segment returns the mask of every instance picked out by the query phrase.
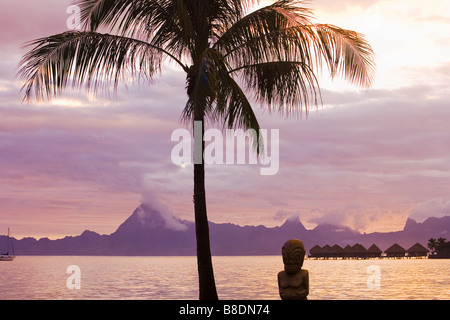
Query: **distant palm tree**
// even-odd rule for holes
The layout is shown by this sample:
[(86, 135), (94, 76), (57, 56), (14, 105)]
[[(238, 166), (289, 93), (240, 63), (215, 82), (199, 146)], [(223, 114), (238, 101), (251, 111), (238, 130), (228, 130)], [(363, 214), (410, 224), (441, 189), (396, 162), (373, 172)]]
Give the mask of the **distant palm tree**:
[(441, 237), (437, 239), (437, 248), (443, 247), (446, 243), (446, 238)]
[[(82, 31), (69, 31), (36, 40), (29, 45), (35, 46), (22, 59), (19, 74), (24, 80), (25, 97), (29, 100), (34, 96), (38, 99), (50, 98), (61, 93), (68, 85), (94, 92), (114, 86), (115, 91), (119, 82), (127, 76), (153, 78), (162, 70), (163, 60), (175, 61), (186, 73), (188, 98), (183, 113), (185, 121), (216, 120), (228, 126), (259, 130), (259, 124), (246, 93), (252, 93), (257, 101), (270, 110), (277, 110), (286, 114), (308, 109), (310, 104), (319, 105), (320, 92), (315, 72), (325, 63), (332, 76), (341, 75), (352, 83), (364, 87), (370, 87), (374, 66), (372, 48), (361, 34), (326, 24), (315, 24), (311, 21), (312, 11), (302, 7), (302, 1), (282, 0), (251, 12), (256, 0), (76, 0), (81, 9)], [(194, 200), (200, 299), (217, 299), (217, 295), (212, 266), (205, 195), (204, 162), (194, 164)], [(195, 141), (194, 150), (204, 150), (204, 141)], [(261, 142), (256, 135), (254, 142), (257, 153)]]
[(431, 238), (428, 241), (428, 247), (431, 251), (431, 252), (433, 255), (436, 250), (438, 246), (438, 244), (436, 240), (437, 239)]

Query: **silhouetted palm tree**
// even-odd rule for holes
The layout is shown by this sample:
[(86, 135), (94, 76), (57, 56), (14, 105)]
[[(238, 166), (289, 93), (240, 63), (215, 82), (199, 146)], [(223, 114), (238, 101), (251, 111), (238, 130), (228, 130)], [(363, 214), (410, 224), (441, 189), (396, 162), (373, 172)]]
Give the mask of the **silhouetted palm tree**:
[(446, 244), (446, 238), (441, 237), (437, 239), (437, 248), (439, 248)]
[[(352, 83), (364, 87), (370, 86), (373, 72), (373, 53), (371, 47), (361, 34), (326, 24), (315, 24), (311, 21), (312, 11), (302, 7), (302, 1), (281, 0), (255, 11), (250, 11), (257, 0), (80, 0), (75, 2), (81, 7), (82, 31), (70, 31), (38, 39), (31, 43), (34, 47), (23, 58), (19, 75), (26, 81), (24, 86), (26, 98), (44, 99), (60, 94), (68, 84), (94, 92), (114, 85), (115, 90), (120, 80), (127, 76), (154, 78), (161, 71), (163, 60), (175, 61), (186, 73), (188, 99), (182, 115), (188, 121), (217, 120), (229, 127), (259, 130), (259, 125), (248, 98), (246, 92), (253, 94), (257, 101), (270, 110), (278, 110), (285, 114), (308, 109), (310, 104), (319, 105), (320, 92), (315, 73), (325, 63), (332, 76), (341, 75)], [(212, 267), (205, 196), (204, 163), (194, 163), (194, 193), (200, 299), (217, 299), (217, 295)], [(260, 145), (259, 137), (255, 137), (255, 147)], [(202, 140), (201, 151), (205, 148)]]
[(436, 250), (438, 246), (438, 244), (436, 240), (437, 239), (431, 238), (428, 241), (428, 247), (431, 251), (431, 252), (433, 255)]

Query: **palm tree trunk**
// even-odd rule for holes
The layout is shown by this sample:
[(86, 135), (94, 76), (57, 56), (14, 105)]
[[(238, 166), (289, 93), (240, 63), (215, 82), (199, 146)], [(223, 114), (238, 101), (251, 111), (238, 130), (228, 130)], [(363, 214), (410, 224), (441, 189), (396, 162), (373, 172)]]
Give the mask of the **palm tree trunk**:
[(199, 280), (199, 300), (218, 300), (213, 270), (211, 252), (210, 248), (209, 229), (206, 206), (205, 185), (205, 174), (203, 154), (205, 145), (203, 137), (204, 133), (203, 122), (204, 116), (202, 111), (200, 115), (195, 115), (193, 120), (201, 124), (201, 132), (196, 134), (194, 125), (194, 197), (195, 219), (197, 250), (197, 260)]

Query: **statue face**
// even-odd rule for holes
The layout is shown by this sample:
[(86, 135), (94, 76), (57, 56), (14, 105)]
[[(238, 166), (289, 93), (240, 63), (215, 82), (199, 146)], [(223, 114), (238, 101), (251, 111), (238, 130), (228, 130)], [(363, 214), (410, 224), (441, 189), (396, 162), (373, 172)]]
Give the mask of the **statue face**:
[(286, 273), (291, 274), (297, 273), (301, 268), (303, 264), (304, 260), (305, 253), (305, 249), (302, 241), (296, 239), (292, 239), (287, 241), (284, 245), (282, 249), (283, 262), (285, 266)]

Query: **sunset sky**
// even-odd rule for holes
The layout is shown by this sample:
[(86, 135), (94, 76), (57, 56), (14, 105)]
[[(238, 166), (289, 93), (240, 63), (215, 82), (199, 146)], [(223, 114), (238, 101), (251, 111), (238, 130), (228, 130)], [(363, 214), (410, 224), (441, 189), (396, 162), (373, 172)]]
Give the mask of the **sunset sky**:
[[(364, 33), (374, 49), (377, 68), (373, 88), (366, 90), (355, 88), (340, 80), (331, 81), (326, 73), (320, 78), (323, 106), (311, 109), (308, 116), (288, 119), (255, 107), (262, 129), (280, 129), (280, 161), (278, 174), (270, 176), (260, 175), (260, 165), (216, 165), (205, 168), (209, 220), (217, 223), (228, 222), (243, 225), (279, 226), (290, 216), (297, 215), (308, 229), (320, 223), (342, 224), (363, 232), (401, 230), (408, 216), (420, 222), (430, 216), (450, 215), (450, 10), (448, 1), (382, 0), (317, 0), (308, 2), (307, 6), (313, 8), (317, 22), (332, 24)], [(117, 97), (101, 95), (95, 98), (83, 92), (68, 92), (53, 101), (22, 103), (21, 83), (16, 76), (18, 63), (26, 50), (21, 47), (27, 41), (68, 30), (67, 25), (69, 0), (1, 0), (0, 7), (0, 234), (5, 234), (9, 225), (15, 238), (30, 236), (55, 238), (80, 234), (86, 229), (109, 235), (125, 220), (142, 201), (154, 204), (166, 212), (182, 219), (193, 220), (193, 171), (191, 166), (177, 166), (170, 160), (171, 151), (176, 143), (170, 140), (174, 129), (186, 127), (179, 119), (186, 100), (184, 71), (169, 65), (154, 85), (129, 83), (119, 88)]]

